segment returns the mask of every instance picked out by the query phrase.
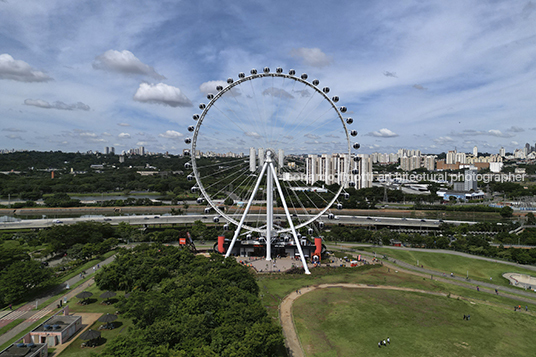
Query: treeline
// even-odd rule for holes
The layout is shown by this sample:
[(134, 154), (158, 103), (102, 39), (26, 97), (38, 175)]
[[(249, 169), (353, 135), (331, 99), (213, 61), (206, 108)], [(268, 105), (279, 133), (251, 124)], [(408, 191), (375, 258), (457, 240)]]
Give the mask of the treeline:
[(55, 279), (52, 270), (47, 268), (39, 262), (31, 259), (30, 255), (19, 246), (13, 247), (2, 247), (0, 250), (0, 306), (4, 306), (15, 303), (27, 295), (50, 286), (54, 283)]
[(196, 256), (186, 250), (168, 246), (143, 244), (131, 250), (120, 250), (114, 262), (102, 269), (95, 277), (96, 285), (103, 290), (118, 290), (130, 292), (130, 296), (122, 300), (116, 305), (123, 314), (133, 319), (134, 326), (128, 331), (108, 343), (100, 356), (192, 356), (207, 357), (214, 356), (286, 356), (281, 330), (268, 316), (258, 297), (259, 290), (252, 272), (232, 259), (225, 259), (221, 255)]
[(183, 162), (181, 157), (174, 155), (164, 155), (162, 154), (147, 156), (134, 155), (126, 156), (124, 163), (120, 163), (118, 154), (113, 155), (77, 153), (57, 151), (39, 152), (41, 151), (27, 151), (23, 152), (19, 152), (0, 154), (0, 171), (21, 171), (25, 172), (35, 170), (45, 170), (49, 169), (62, 170), (68, 172), (72, 169), (75, 171), (88, 171), (91, 165), (105, 165), (119, 167), (133, 167), (144, 168), (149, 164), (163, 170), (179, 170), (183, 169)]
[(492, 207), (485, 205), (481, 204), (465, 205), (438, 204), (434, 205), (425, 205), (418, 203), (412, 207), (417, 210), (428, 210), (449, 211), (472, 212), (495, 212), (500, 213), (501, 208)]
[(54, 179), (51, 178), (50, 173), (34, 172), (23, 174), (10, 174), (1, 176), (0, 185), (0, 195), (6, 197), (17, 198), (34, 201), (40, 199), (49, 194), (74, 193), (97, 193), (114, 192), (120, 194), (127, 194), (132, 191), (152, 191), (167, 194), (182, 195), (190, 192), (193, 183), (187, 180), (185, 174), (173, 174), (169, 172), (152, 176), (143, 176), (132, 169), (124, 168), (116, 170), (110, 170), (103, 173), (90, 172), (83, 174), (57, 173)]

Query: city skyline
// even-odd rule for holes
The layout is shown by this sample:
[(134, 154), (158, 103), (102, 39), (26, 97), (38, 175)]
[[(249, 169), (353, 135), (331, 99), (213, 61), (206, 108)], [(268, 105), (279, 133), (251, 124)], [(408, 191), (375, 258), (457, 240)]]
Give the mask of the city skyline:
[[(536, 47), (534, 43), (536, 5), (530, 1), (466, 2), (343, 2), (336, 5), (322, 2), (298, 2), (293, 9), (283, 2), (260, 3), (204, 2), (200, 4), (111, 1), (104, 3), (55, 1), (22, 3), (6, 0), (0, 2), (0, 113), (1, 149), (84, 151), (113, 146), (117, 152), (141, 146), (152, 152), (181, 153), (185, 147), (186, 127), (194, 123), (191, 118), (200, 102), (206, 102), (206, 89), (253, 68), (276, 67), (308, 74), (331, 88), (355, 120), (352, 128), (360, 132), (357, 138), (362, 147), (355, 153), (395, 152), (401, 147), (411, 147), (426, 153), (446, 152), (454, 148), (469, 153), (477, 145), (480, 152), (498, 153), (502, 146), (509, 152), (536, 141), (534, 89)], [(325, 140), (311, 136), (312, 143), (322, 153)], [(256, 134), (247, 130), (243, 136)]]

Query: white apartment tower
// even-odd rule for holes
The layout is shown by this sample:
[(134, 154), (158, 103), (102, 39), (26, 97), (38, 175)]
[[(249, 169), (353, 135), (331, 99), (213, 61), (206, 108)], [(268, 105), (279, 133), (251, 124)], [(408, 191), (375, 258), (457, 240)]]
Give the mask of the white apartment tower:
[(284, 163), (284, 151), (283, 149), (279, 149), (278, 152), (278, 168), (282, 168)]
[(424, 159), (424, 166), (428, 171), (432, 171), (435, 170), (435, 156), (433, 156), (429, 155), (431, 156), (426, 156)]
[(455, 164), (456, 162), (456, 152), (455, 150), (453, 151), (448, 151), (446, 155), (446, 164)]
[(478, 155), (478, 150), (476, 144), (473, 149), (473, 156), (477, 157)]
[[(346, 183), (345, 188), (349, 187), (349, 180), (356, 183), (355, 188), (372, 187), (372, 158), (368, 155), (357, 155), (360, 159), (356, 162), (349, 154), (324, 154), (320, 156), (316, 155), (308, 155), (306, 159), (306, 182), (311, 185), (318, 181), (323, 181), (327, 184), (342, 184), (345, 175), (351, 175), (351, 177)], [(351, 174), (351, 172), (345, 172), (345, 167), (358, 170), (358, 174)]]
[(249, 161), (249, 171), (251, 172), (255, 172), (256, 168), (256, 151), (254, 147), (252, 147), (250, 148)]
[(258, 166), (260, 170), (261, 170), (264, 164), (265, 157), (264, 156), (264, 150), (263, 148), (259, 148), (258, 151)]
[(505, 155), (505, 151), (504, 147), (501, 147), (500, 152), (499, 150), (499, 155), (502, 157), (506, 156)]

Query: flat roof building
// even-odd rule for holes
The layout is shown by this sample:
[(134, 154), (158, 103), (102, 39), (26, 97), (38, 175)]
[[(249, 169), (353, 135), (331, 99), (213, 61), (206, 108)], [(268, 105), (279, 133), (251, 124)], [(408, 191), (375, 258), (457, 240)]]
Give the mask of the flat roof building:
[(48, 349), (46, 343), (41, 343), (36, 344), (34, 343), (17, 343), (11, 345), (2, 351), (0, 351), (0, 357), (48, 357)]
[(64, 343), (82, 327), (82, 317), (73, 315), (56, 315), (47, 320), (36, 328), (30, 332), (30, 337), (34, 344), (43, 343), (46, 343), (50, 348)]

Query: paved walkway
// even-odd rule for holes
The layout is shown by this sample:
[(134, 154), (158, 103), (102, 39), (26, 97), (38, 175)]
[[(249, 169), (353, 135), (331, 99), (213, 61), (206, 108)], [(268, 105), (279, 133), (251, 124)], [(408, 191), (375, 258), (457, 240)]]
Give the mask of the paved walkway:
[[(57, 309), (58, 302), (65, 299), (70, 300), (85, 289), (94, 283), (93, 274), (98, 269), (97, 265), (103, 266), (113, 261), (114, 257), (112, 256), (96, 265), (92, 268), (87, 270), (86, 278), (82, 278), (78, 275), (61, 284), (51, 291), (35, 300), (24, 305), (16, 310), (11, 311), (0, 318), (0, 328), (5, 326), (17, 319), (25, 319), (25, 321), (16, 326), (12, 329), (0, 336), (0, 346), (4, 344), (21, 333), (42, 317), (46, 316)], [(62, 292), (65, 291), (65, 294), (49, 305), (38, 310), (34, 310), (39, 303), (46, 301)], [(87, 280), (74, 289), (66, 290), (67, 286), (71, 286), (83, 279)]]

